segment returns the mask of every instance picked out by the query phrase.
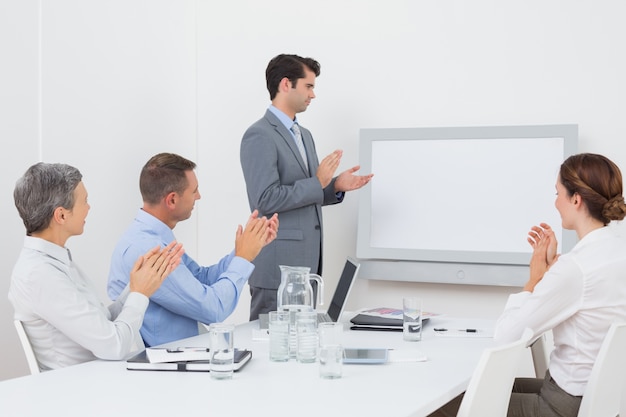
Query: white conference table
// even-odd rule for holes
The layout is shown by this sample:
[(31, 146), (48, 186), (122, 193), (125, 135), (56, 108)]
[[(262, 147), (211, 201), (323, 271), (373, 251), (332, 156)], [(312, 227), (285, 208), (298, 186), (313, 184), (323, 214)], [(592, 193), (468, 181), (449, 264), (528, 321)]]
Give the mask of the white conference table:
[[(403, 342), (401, 332), (367, 331), (352, 331), (345, 325), (344, 340), (345, 347), (383, 347), (403, 351), (411, 349), (419, 350), (429, 360), (421, 362), (393, 362), (382, 365), (344, 365), (342, 379), (326, 380), (319, 377), (319, 363), (301, 364), (293, 360), (283, 363), (270, 362), (268, 358), (268, 341), (258, 337), (258, 321), (236, 326), (235, 347), (252, 349), (252, 360), (230, 380), (211, 380), (209, 373), (200, 372), (128, 371), (124, 362), (98, 360), (62, 369), (0, 382), (0, 415), (22, 417), (52, 415), (75, 416), (276, 416), (313, 417), (328, 416), (391, 417), (425, 416), (465, 390), (483, 350), (493, 345), (493, 339), (457, 332), (459, 337), (446, 337), (435, 334), (434, 328), (445, 327), (450, 329), (475, 328), (491, 332), (495, 321), (434, 317), (425, 325), (422, 342)], [(196, 337), (178, 341), (166, 346), (208, 346), (208, 336), (203, 334)]]

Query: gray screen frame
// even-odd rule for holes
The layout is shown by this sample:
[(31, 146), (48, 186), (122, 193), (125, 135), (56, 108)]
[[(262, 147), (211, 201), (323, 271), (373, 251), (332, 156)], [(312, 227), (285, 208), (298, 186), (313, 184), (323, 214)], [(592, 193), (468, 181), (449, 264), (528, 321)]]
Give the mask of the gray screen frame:
[[(540, 178), (529, 179), (517, 172), (501, 173), (515, 190), (517, 181), (526, 181), (525, 185), (531, 181), (543, 183), (553, 189), (560, 162), (577, 151), (578, 126), (574, 124), (557, 125), (497, 126), (360, 129), (360, 160), (362, 172), (374, 172), (374, 177), (371, 184), (360, 191), (356, 254), (361, 264), (360, 278), (408, 281), (475, 284), (483, 285), (522, 286), (528, 278), (528, 265), (532, 248), (519, 236), (526, 248), (520, 250), (500, 251), (499, 249), (476, 251), (468, 247), (432, 250), (427, 248), (403, 247), (404, 242), (386, 241), (384, 247), (372, 246), (374, 223), (378, 224), (373, 214), (376, 181), (386, 176), (375, 170), (387, 166), (396, 171), (405, 165), (388, 156), (394, 154), (381, 152), (390, 160), (381, 165), (380, 156), (375, 149), (387, 149), (395, 144), (405, 153), (413, 151), (403, 141), (425, 141), (415, 148), (423, 151), (422, 145), (427, 143), (448, 145), (472, 143), (486, 144), (496, 150), (494, 155), (471, 155), (477, 158), (499, 158), (498, 152), (506, 153), (508, 144), (528, 144), (532, 150), (544, 144), (551, 147), (550, 165), (559, 162), (548, 174), (544, 172)], [(416, 181), (436, 182), (437, 174), (426, 178), (407, 178), (405, 183), (387, 187), (392, 194), (384, 193), (387, 197), (410, 192)], [(576, 236), (572, 231), (558, 230), (559, 252), (567, 252), (576, 244)], [(548, 207), (542, 199), (542, 210), (552, 223), (557, 222), (558, 214), (552, 203)], [(521, 195), (515, 206), (524, 211), (524, 204), (533, 204), (533, 200)], [(543, 164), (539, 155), (533, 163)], [(524, 224), (524, 232), (533, 224)], [(459, 210), (458, 216), (466, 215), (463, 210)], [(559, 143), (559, 149), (554, 149), (555, 143)], [(529, 167), (527, 175), (533, 175)], [(397, 239), (392, 235), (390, 239)]]

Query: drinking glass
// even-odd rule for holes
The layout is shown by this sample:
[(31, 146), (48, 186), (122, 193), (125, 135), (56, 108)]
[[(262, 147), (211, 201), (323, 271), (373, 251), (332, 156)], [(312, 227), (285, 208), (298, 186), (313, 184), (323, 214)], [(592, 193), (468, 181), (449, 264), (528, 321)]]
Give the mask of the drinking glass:
[(210, 374), (212, 379), (229, 379), (233, 377), (234, 361), (234, 324), (214, 323), (209, 326), (210, 354)]
[(315, 362), (317, 358), (318, 339), (317, 330), (317, 313), (314, 311), (308, 311), (304, 312), (298, 312), (296, 315), (296, 358), (298, 362), (305, 363)]
[(270, 361), (279, 362), (284, 362), (289, 360), (289, 355), (290, 315), (289, 311), (271, 311), (269, 314), (269, 344), (270, 342), (269, 357)]
[(403, 339), (406, 341), (420, 341), (422, 337), (422, 304), (420, 299), (415, 297), (405, 297), (403, 300)]

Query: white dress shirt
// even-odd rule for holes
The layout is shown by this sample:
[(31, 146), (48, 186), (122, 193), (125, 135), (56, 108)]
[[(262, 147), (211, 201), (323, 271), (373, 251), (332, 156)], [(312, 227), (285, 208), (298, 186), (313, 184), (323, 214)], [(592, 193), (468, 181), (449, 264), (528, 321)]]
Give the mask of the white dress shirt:
[(22, 321), (40, 366), (42, 370), (56, 369), (92, 360), (96, 358), (115, 360), (123, 359), (136, 350), (144, 348), (139, 331), (149, 299), (140, 293), (126, 291), (119, 300), (107, 308), (100, 301), (94, 288), (73, 262), (69, 250), (42, 239), (27, 236), (12, 275), (8, 296), (15, 309), (15, 318)]
[(626, 321), (626, 240), (618, 236), (612, 227), (604, 227), (593, 231), (584, 236), (570, 252), (561, 256), (531, 292), (523, 292), (511, 295), (496, 325), (495, 337), (498, 342), (504, 343), (518, 339), (526, 327), (532, 328), (536, 337), (552, 328), (555, 348), (550, 357), (549, 371), (552, 377), (561, 388), (572, 395), (579, 396), (583, 395), (598, 352), (611, 324)]

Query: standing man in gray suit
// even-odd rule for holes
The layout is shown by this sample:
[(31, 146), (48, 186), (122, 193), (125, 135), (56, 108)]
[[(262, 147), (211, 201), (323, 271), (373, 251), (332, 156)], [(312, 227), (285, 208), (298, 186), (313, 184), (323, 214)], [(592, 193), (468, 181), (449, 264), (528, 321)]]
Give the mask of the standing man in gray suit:
[(271, 59), (266, 70), (267, 87), (270, 94), (271, 104), (263, 117), (247, 129), (241, 143), (240, 156), (250, 207), (259, 211), (259, 217), (279, 213), (281, 223), (275, 241), (268, 245), (254, 261), (255, 269), (249, 280), (251, 295), (251, 305), (250, 320), (257, 319), (259, 314), (277, 309), (277, 290), (281, 281), (279, 265), (304, 266), (309, 267), (312, 273), (320, 273), (322, 268), (322, 206), (339, 203), (344, 199), (345, 192), (361, 188), (370, 181), (372, 174), (361, 176), (354, 174), (361, 167), (355, 166), (334, 177), (342, 156), (342, 150), (336, 150), (319, 162), (311, 132), (299, 125), (295, 115), (305, 111), (313, 98), (316, 78), (320, 73), (320, 64), (313, 59), (292, 55), (281, 54)]

